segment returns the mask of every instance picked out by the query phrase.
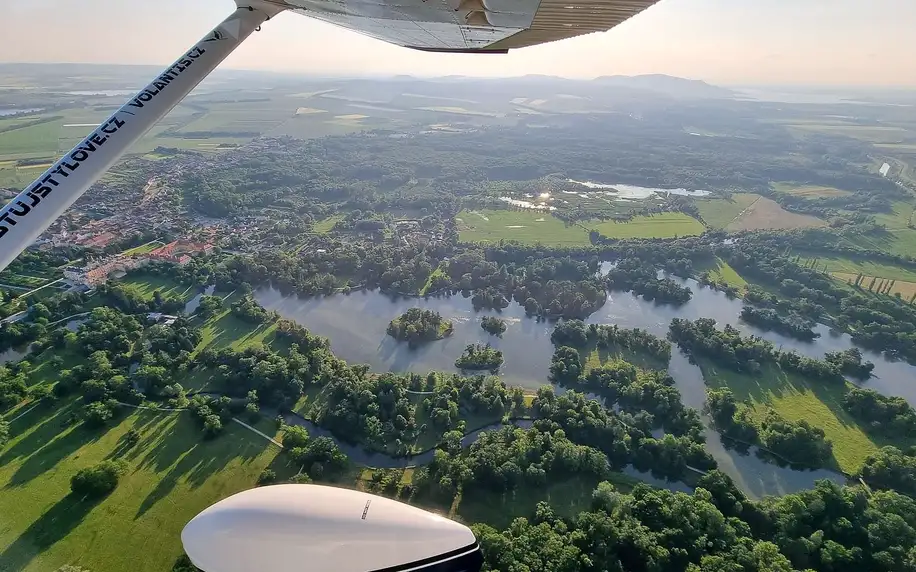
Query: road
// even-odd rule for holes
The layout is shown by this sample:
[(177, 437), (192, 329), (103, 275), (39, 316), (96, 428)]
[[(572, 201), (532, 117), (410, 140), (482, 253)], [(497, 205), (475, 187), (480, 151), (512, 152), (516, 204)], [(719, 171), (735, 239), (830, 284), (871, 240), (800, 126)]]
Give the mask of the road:
[(2, 319), (0, 323), (11, 323), (18, 322), (25, 318), (28, 312), (27, 310), (12, 315)]

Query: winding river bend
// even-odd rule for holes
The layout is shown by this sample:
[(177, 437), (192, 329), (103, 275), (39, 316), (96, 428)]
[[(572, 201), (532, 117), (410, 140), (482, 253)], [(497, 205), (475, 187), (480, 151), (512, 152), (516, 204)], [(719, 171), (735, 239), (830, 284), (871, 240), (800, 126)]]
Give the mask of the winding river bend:
[[(367, 363), (373, 371), (388, 371), (426, 373), (431, 370), (455, 371), (454, 362), (467, 344), (489, 343), (503, 352), (506, 361), (499, 372), (507, 384), (536, 388), (548, 383), (547, 376), (553, 348), (550, 338), (552, 323), (527, 318), (521, 306), (514, 302), (505, 310), (475, 312), (470, 299), (458, 295), (435, 298), (393, 298), (375, 291), (360, 291), (345, 295), (306, 299), (285, 295), (273, 288), (260, 288), (254, 294), (261, 305), (301, 324), (314, 333), (329, 338), (333, 352), (350, 363)], [(701, 286), (694, 280), (682, 280), (693, 292), (692, 300), (679, 308), (651, 303), (627, 293), (609, 293), (606, 304), (588, 319), (587, 323), (614, 324), (630, 328), (638, 327), (664, 338), (671, 320), (676, 317), (691, 319), (711, 317), (721, 325), (731, 324), (746, 334), (758, 335), (785, 349), (791, 349), (808, 356), (822, 358), (824, 353), (853, 347), (848, 334), (835, 335), (824, 325), (817, 326), (821, 337), (808, 344), (750, 326), (738, 320), (743, 302), (729, 299), (722, 293)], [(748, 455), (727, 448), (717, 431), (706, 429), (707, 447), (720, 466), (749, 496), (758, 497), (769, 494), (784, 494), (812, 487), (815, 480), (826, 478), (841, 482), (846, 479), (828, 470), (796, 470), (775, 465), (758, 458), (753, 447)], [(449, 338), (412, 350), (385, 334), (389, 321), (411, 307), (430, 309), (453, 321), (455, 330)], [(863, 351), (864, 356), (875, 364), (874, 376), (866, 385), (882, 393), (904, 397), (911, 403), (916, 403), (916, 368), (903, 362), (893, 362), (876, 353)], [(669, 368), (686, 406), (702, 409), (706, 387), (701, 372), (675, 346)], [(479, 318), (486, 315), (498, 316), (506, 320), (508, 328), (501, 338), (491, 337), (479, 327)]]
[[(284, 415), (285, 423), (304, 427), (312, 437), (325, 436), (335, 440), (341, 450), (352, 461), (357, 464), (375, 468), (402, 468), (412, 466), (421, 466), (431, 463), (436, 449), (431, 449), (406, 457), (394, 457), (381, 452), (369, 451), (360, 446), (340, 441), (329, 431), (298, 415), (290, 413)], [(676, 491), (687, 492), (691, 491), (690, 487), (680, 482), (671, 482), (654, 477), (648, 472), (639, 471), (632, 466), (628, 466), (621, 472), (650, 484)], [(482, 433), (501, 429), (507, 425), (503, 423), (495, 423), (472, 431), (464, 435), (461, 441), (462, 447), (466, 448), (472, 445)], [(510, 422), (513, 426), (526, 428), (534, 425), (531, 420), (520, 419)]]

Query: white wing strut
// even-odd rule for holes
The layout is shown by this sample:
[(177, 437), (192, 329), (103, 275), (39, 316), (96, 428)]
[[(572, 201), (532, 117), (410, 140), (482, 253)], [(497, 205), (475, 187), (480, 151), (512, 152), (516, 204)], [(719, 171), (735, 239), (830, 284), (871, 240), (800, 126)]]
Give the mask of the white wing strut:
[(137, 141), (203, 80), (243, 41), (264, 22), (285, 8), (263, 0), (239, 0), (251, 5), (241, 6), (231, 15), (104, 122), (0, 211), (0, 270), (5, 268), (95, 182)]

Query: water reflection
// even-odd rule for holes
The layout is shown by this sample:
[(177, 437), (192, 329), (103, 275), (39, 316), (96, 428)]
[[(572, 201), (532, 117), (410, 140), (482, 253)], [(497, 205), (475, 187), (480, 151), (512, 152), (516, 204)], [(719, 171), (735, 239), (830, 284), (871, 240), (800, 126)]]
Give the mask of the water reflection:
[(215, 285), (211, 285), (206, 287), (204, 291), (196, 295), (187, 302), (183, 311), (187, 315), (191, 315), (196, 312), (199, 307), (202, 296), (207, 295), (212, 295), (215, 289)]
[[(394, 299), (377, 292), (362, 291), (346, 295), (305, 299), (284, 295), (276, 289), (260, 288), (254, 295), (262, 305), (302, 324), (314, 333), (329, 338), (335, 354), (351, 363), (366, 363), (374, 371), (407, 371), (424, 374), (431, 370), (456, 371), (454, 361), (468, 343), (490, 343), (504, 353), (505, 362), (499, 373), (508, 384), (536, 388), (548, 382), (547, 374), (553, 349), (550, 339), (553, 324), (526, 317), (523, 308), (514, 302), (502, 312), (490, 311), (475, 312), (469, 299), (458, 296), (425, 299), (403, 298)], [(586, 321), (592, 323), (637, 327), (665, 337), (671, 319), (678, 317), (694, 320), (703, 317), (715, 318), (721, 325), (731, 324), (744, 333), (758, 335), (785, 349), (820, 358), (828, 351), (838, 351), (853, 347), (849, 335), (832, 335), (825, 326), (818, 326), (821, 337), (808, 344), (747, 325), (738, 320), (743, 302), (728, 299), (723, 293), (700, 287), (695, 280), (679, 280), (693, 290), (693, 299), (681, 307), (653, 304), (627, 293), (609, 293), (607, 303)], [(776, 465), (726, 446), (716, 431), (706, 429), (707, 447), (720, 466), (751, 497), (790, 492), (812, 487), (816, 480), (826, 477), (842, 483), (843, 476), (824, 470), (796, 470)], [(412, 350), (385, 334), (389, 321), (413, 306), (436, 311), (454, 322), (454, 333), (450, 338)], [(875, 365), (875, 378), (865, 384), (883, 393), (901, 396), (916, 404), (916, 385), (908, 382), (916, 376), (916, 368), (902, 362), (892, 362), (877, 354), (862, 351)], [(700, 370), (675, 348), (669, 368), (686, 405), (700, 410), (703, 405), (706, 387)], [(495, 315), (507, 320), (507, 330), (501, 338), (490, 336), (480, 328), (479, 319), (486, 315)]]
[(22, 348), (11, 348), (4, 351), (0, 352), (0, 364), (11, 363), (17, 362), (30, 354), (30, 347), (24, 347)]

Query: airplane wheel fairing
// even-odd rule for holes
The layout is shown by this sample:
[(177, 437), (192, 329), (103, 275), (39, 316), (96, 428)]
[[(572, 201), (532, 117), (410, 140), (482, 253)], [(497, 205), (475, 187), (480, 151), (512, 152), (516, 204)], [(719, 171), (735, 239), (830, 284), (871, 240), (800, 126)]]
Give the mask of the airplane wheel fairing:
[(482, 558), (475, 537), (468, 527), (443, 517), (397, 501), (354, 490), (316, 485), (278, 485), (249, 490), (229, 497), (204, 510), (186, 525), (181, 536), (185, 551), (195, 566), (207, 572), (250, 572), (255, 570), (329, 572), (475, 572), (480, 569)]

